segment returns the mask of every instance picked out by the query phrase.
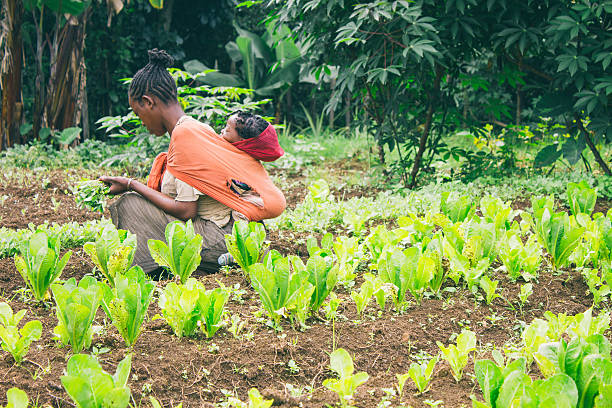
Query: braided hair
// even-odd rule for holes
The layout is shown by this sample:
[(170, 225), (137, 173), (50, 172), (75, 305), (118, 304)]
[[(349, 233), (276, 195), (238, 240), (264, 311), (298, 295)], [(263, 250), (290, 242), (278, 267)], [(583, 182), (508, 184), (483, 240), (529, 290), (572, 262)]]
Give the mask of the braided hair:
[(259, 115), (255, 115), (249, 112), (243, 111), (238, 111), (231, 114), (230, 116), (236, 116), (236, 124), (235, 128), (239, 136), (243, 139), (250, 139), (258, 136), (269, 126), (269, 122), (268, 122)]
[(140, 100), (144, 94), (149, 94), (155, 96), (162, 102), (167, 105), (173, 102), (178, 102), (177, 95), (177, 87), (175, 81), (168, 72), (166, 68), (172, 65), (174, 61), (172, 57), (164, 50), (159, 50), (155, 48), (148, 51), (149, 62), (135, 74), (131, 82), (128, 93), (129, 97), (133, 100)]

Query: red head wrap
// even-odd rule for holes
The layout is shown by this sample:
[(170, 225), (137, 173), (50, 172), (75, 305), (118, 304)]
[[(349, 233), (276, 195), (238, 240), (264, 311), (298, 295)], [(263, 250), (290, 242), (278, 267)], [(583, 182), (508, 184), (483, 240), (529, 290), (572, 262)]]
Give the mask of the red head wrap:
[(253, 138), (247, 139), (232, 143), (237, 148), (247, 153), (256, 159), (267, 162), (271, 162), (276, 160), (282, 156), (285, 153), (279, 144), (278, 137), (275, 129), (271, 124), (258, 136)]

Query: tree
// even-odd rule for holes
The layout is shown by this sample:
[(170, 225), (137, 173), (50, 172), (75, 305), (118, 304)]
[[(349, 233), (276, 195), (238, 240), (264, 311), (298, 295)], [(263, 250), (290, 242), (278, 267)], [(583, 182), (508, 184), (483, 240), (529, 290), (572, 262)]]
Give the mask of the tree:
[(21, 28), (24, 10), (21, 0), (2, 0), (2, 30), (0, 34), (0, 48), (2, 52), (2, 59), (0, 71), (0, 85), (2, 92), (2, 98), (0, 124), (0, 150), (22, 142), (19, 128), (23, 112), (23, 105), (21, 93), (21, 84), (23, 52), (23, 44), (21, 34)]

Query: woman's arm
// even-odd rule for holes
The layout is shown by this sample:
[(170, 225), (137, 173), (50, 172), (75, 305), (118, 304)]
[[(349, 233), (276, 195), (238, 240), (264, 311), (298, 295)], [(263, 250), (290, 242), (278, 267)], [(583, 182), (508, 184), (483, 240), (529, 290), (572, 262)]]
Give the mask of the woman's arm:
[(170, 197), (160, 192), (150, 188), (146, 185), (136, 180), (123, 177), (113, 177), (103, 176), (98, 179), (110, 186), (110, 194), (119, 194), (128, 191), (128, 182), (131, 180), (129, 187), (133, 191), (137, 192), (163, 211), (184, 221), (195, 218), (197, 214), (197, 201), (177, 201)]

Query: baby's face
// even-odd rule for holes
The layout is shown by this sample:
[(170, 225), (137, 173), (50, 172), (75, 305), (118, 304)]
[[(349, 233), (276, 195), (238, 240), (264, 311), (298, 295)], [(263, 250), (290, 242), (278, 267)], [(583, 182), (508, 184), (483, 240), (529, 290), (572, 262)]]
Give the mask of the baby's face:
[(238, 134), (236, 127), (236, 119), (235, 115), (229, 118), (226, 124), (226, 127), (221, 131), (221, 135), (227, 142), (234, 143), (243, 140)]

